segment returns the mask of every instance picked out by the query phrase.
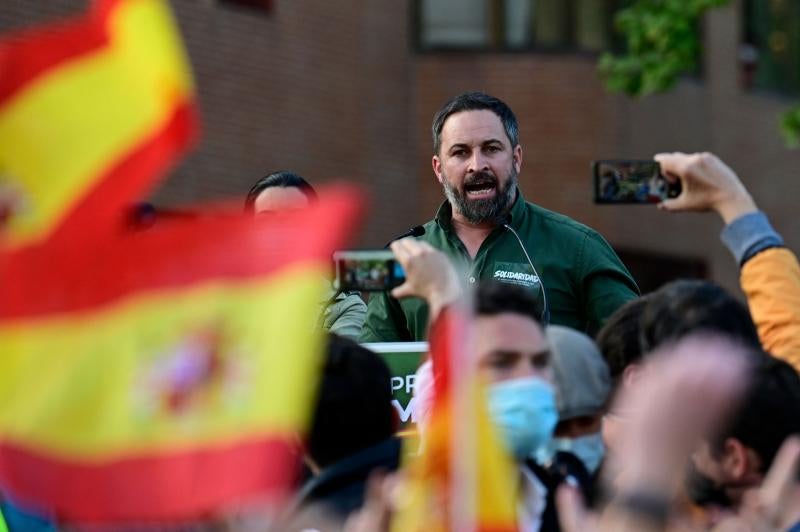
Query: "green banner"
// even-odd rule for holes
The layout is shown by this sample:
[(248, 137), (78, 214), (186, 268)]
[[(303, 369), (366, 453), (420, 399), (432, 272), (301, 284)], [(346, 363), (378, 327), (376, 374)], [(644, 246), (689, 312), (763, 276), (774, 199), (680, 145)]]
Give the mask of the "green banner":
[(415, 401), (413, 395), (415, 384), (415, 372), (423, 360), (428, 350), (428, 342), (394, 342), (392, 343), (374, 343), (362, 344), (367, 348), (379, 354), (388, 365), (391, 375), (390, 384), (393, 396), (392, 404), (398, 412), (400, 423), (399, 431), (406, 434), (415, 431), (416, 418)]

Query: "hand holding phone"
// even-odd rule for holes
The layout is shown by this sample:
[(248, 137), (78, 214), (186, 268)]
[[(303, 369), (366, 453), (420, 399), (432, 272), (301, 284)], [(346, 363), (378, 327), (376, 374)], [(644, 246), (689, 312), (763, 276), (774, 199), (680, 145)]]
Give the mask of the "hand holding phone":
[(600, 204), (655, 204), (680, 195), (681, 191), (680, 181), (670, 182), (662, 175), (659, 163), (653, 160), (603, 160), (592, 162), (594, 185), (594, 202)]
[(655, 156), (664, 173), (679, 179), (683, 187), (683, 191), (679, 198), (664, 202), (659, 206), (665, 210), (677, 212), (684, 211), (716, 211), (726, 224), (745, 214), (757, 211), (757, 207), (753, 199), (735, 172), (716, 156), (710, 153), (696, 153), (692, 154), (676, 153), (663, 153)]

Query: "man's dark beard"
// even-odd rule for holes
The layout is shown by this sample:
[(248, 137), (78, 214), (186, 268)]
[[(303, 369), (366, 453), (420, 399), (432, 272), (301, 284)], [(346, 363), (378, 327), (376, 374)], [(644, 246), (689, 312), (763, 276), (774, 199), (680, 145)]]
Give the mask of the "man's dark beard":
[[(450, 184), (449, 180), (444, 175), (443, 184), (445, 194), (452, 207), (471, 223), (476, 224), (487, 222), (498, 222), (505, 216), (514, 200), (518, 181), (516, 170), (512, 165), (507, 181), (501, 190), (498, 186), (498, 179), (494, 176), (485, 172), (478, 172), (466, 178), (463, 184), (463, 193)], [(493, 183), (496, 190), (495, 198), (478, 200), (469, 200), (466, 196), (466, 187), (480, 183)]]
[(732, 502), (726, 493), (723, 487), (719, 486), (709, 477), (700, 472), (690, 461), (685, 474), (684, 485), (689, 499), (694, 503), (700, 506), (712, 505), (726, 508), (732, 506)]

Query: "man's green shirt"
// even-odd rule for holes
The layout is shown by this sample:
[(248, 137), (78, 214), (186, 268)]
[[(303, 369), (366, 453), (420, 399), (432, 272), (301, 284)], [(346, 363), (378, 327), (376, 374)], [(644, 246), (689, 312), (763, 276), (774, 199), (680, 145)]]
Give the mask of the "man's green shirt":
[[(638, 287), (630, 274), (610, 246), (598, 232), (567, 217), (526, 202), (519, 192), (510, 213), (510, 224), (522, 239), (541, 280), (534, 274), (519, 243), (511, 232), (503, 227), (496, 228), (483, 242), (473, 261), (452, 227), (451, 222), (452, 213), (450, 203), (444, 202), (434, 219), (423, 226), (426, 233), (418, 238), (443, 251), (454, 263), (458, 271), (464, 272), (467, 282), (473, 284), (480, 279), (493, 279), (527, 286), (536, 291), (541, 302), (541, 286), (544, 286), (551, 322), (594, 334), (608, 316), (623, 304), (639, 295)], [(399, 301), (384, 293), (376, 293), (370, 298), (366, 319), (360, 340), (364, 342), (416, 341), (427, 339), (428, 307), (421, 299), (411, 298)]]

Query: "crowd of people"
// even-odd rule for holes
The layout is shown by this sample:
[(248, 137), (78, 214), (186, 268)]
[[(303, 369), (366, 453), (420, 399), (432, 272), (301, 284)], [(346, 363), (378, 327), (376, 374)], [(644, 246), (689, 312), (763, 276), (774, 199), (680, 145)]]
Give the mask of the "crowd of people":
[[(721, 238), (738, 265), (746, 304), (710, 281), (677, 280), (642, 296), (632, 276), (599, 232), (524, 199), (517, 180), (524, 161), (517, 120), (510, 108), (496, 97), (474, 92), (457, 95), (434, 116), (432, 169), (446, 196), (434, 219), (389, 246), (405, 271), (406, 281), (394, 290), (373, 293), (366, 304), (361, 294), (329, 288), (315, 324), (329, 335), (311, 430), (304, 447), (304, 483), (271, 526), (278, 530), (342, 530), (356, 532), (388, 530), (403, 504), (405, 454), (397, 432), (398, 416), (391, 404), (390, 372), (383, 360), (361, 343), (427, 340), (432, 325), (456, 309), (469, 308), (470, 357), (463, 358), (485, 382), (488, 413), (518, 471), (514, 489), (519, 531), (800, 531), (800, 265), (732, 169), (711, 153), (663, 153), (655, 156), (667, 181), (681, 183), (682, 193), (657, 205), (666, 212), (715, 211), (725, 223)], [(303, 177), (290, 172), (277, 172), (258, 181), (246, 196), (245, 211), (257, 215), (304, 207), (317, 200), (316, 191)], [(417, 370), (414, 393), (422, 454), (438, 372), (429, 358)], [(245, 520), (227, 520), (226, 528), (261, 529)]]
[[(501, 100), (482, 93), (464, 93), (446, 103), (433, 119), (433, 171), (446, 196), (434, 219), (390, 246), (406, 273), (406, 282), (392, 291), (372, 294), (365, 308), (357, 294), (333, 293), (321, 312), (327, 330), (365, 342), (426, 340), (432, 322), (465, 302), (472, 310), (470, 334), (476, 370), (488, 382), (487, 407), (505, 446), (518, 465), (517, 501), (519, 530), (610, 531), (691, 530), (800, 531), (800, 265), (733, 171), (713, 154), (664, 153), (655, 156), (667, 181), (681, 183), (682, 193), (657, 205), (666, 212), (715, 211), (725, 223), (721, 238), (739, 266), (746, 305), (713, 282), (679, 279), (642, 296), (633, 278), (605, 240), (588, 226), (524, 200), (518, 184), (523, 158), (515, 115)], [(401, 447), (396, 443), (386, 389), (370, 385), (388, 377), (377, 356), (333, 335), (308, 454), (313, 469), (288, 522), (307, 523), (310, 516), (326, 515), (328, 526), (352, 531), (389, 530), (393, 513), (402, 505), (403, 477), (399, 470)], [(298, 175), (279, 173), (259, 181), (248, 196), (247, 209), (268, 212), (285, 196), (292, 207), (313, 201), (313, 189)], [(422, 453), (436, 375), (430, 358), (417, 370), (415, 393)], [(344, 401), (362, 414), (354, 427), (331, 410)], [(351, 374), (341, 373), (349, 358)]]

